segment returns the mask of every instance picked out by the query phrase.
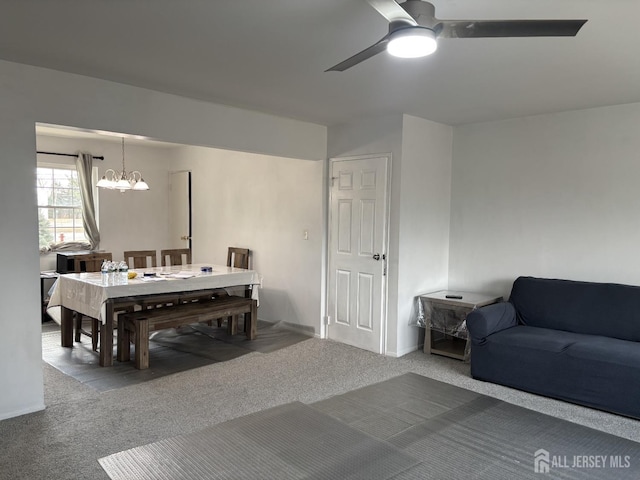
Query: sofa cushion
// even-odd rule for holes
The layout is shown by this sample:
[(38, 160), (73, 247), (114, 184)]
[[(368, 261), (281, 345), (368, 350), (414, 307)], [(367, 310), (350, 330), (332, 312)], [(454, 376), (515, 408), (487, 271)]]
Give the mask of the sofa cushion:
[(509, 301), (514, 305), (519, 323), (528, 326), (561, 330), (577, 333), (596, 335), (640, 342), (640, 287), (619, 284), (586, 282), (528, 277), (519, 277), (514, 283)]
[[(588, 336), (572, 344), (567, 350), (567, 355), (571, 357), (586, 360), (593, 361), (612, 366), (616, 366), (635, 365), (640, 366), (640, 343), (598, 336)], [(607, 375), (606, 371), (600, 373)]]
[(577, 341), (589, 336), (581, 334), (577, 334), (569, 332), (526, 326), (519, 326), (503, 330), (486, 338), (488, 342), (497, 345), (504, 345), (509, 347), (519, 349), (533, 349), (547, 352), (556, 353), (563, 352)]

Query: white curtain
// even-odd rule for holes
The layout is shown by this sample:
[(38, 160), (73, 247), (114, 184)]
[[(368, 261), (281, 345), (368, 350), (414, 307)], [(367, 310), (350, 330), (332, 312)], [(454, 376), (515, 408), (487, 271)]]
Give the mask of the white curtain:
[(97, 224), (92, 181), (92, 170), (93, 156), (89, 153), (80, 152), (76, 160), (76, 168), (78, 175), (83, 216), (83, 224), (86, 237), (90, 245), (91, 250), (98, 249), (100, 241), (100, 235)]

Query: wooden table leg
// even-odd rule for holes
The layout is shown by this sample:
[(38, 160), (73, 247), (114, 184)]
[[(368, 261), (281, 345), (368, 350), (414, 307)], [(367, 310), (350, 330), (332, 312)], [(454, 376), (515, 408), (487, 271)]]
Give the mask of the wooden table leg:
[(108, 300), (105, 305), (106, 307), (105, 322), (100, 324), (100, 355), (99, 364), (103, 367), (113, 365), (113, 341), (114, 307), (112, 301)]
[(236, 335), (237, 333), (237, 328), (238, 320), (240, 316), (238, 315), (232, 315), (234, 316), (227, 317), (227, 333), (230, 335)]
[(251, 313), (245, 314), (245, 318), (249, 323), (246, 328), (246, 335), (249, 340), (255, 339), (257, 334), (257, 301), (252, 299)]
[[(244, 294), (245, 298), (252, 298), (252, 288), (257, 288), (257, 286), (253, 286), (247, 285), (246, 287), (245, 285), (245, 290)], [(244, 315), (243, 318), (243, 328), (245, 333), (250, 331), (250, 327), (249, 322), (250, 324), (250, 322), (246, 315)], [(255, 317), (254, 320), (256, 323), (256, 329), (257, 327), (257, 317)]]
[(125, 320), (122, 315), (119, 319), (117, 329), (117, 360), (121, 362), (125, 362), (130, 361), (130, 346), (131, 336), (129, 330), (125, 326)]
[(149, 322), (147, 318), (143, 318), (135, 321), (135, 367), (140, 370), (149, 368)]
[(64, 347), (73, 347), (73, 328), (74, 312), (66, 307), (62, 306), (61, 309), (61, 345)]

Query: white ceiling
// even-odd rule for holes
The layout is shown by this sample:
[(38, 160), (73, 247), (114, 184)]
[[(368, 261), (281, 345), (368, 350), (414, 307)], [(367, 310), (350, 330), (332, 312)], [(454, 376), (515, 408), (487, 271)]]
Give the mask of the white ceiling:
[(0, 0), (0, 58), (90, 76), (332, 126), (361, 116), (406, 113), (451, 125), (615, 104), (640, 102), (640, 0), (433, 0), (439, 19), (588, 19), (576, 38), (441, 39), (438, 51), (431, 57), (409, 60), (394, 59), (383, 53), (342, 73), (323, 71), (376, 42), (387, 33), (387, 22), (364, 0)]

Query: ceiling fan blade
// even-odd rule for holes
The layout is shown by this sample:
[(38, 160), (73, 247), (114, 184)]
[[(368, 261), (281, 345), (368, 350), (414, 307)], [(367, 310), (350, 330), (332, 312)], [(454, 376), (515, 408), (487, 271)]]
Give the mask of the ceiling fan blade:
[(403, 22), (415, 26), (417, 23), (414, 18), (397, 3), (393, 0), (367, 0), (369, 4), (391, 23), (398, 22)]
[(356, 65), (373, 56), (386, 50), (388, 40), (388, 36), (386, 36), (375, 44), (356, 54), (344, 61), (324, 71), (326, 72), (331, 71), (343, 71)]
[(532, 37), (555, 36), (575, 36), (587, 20), (471, 20), (442, 20), (435, 28), (439, 38), (478, 38), (501, 37)]

